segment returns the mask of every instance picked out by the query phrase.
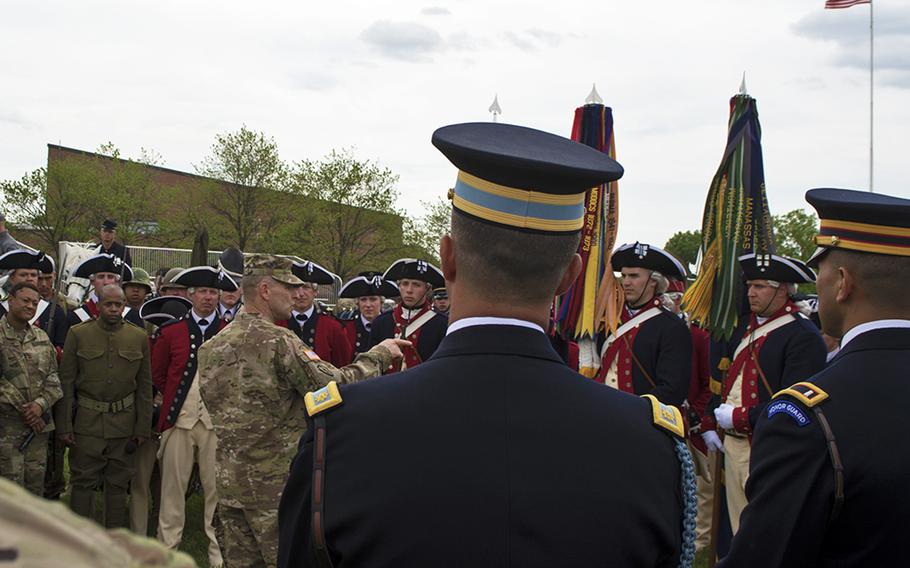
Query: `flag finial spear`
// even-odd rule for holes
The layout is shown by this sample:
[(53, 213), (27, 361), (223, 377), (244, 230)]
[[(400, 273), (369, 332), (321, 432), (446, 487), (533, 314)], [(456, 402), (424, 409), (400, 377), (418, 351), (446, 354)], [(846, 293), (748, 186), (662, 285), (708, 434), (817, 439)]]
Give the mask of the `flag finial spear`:
[(498, 101), (498, 94), (494, 95), (494, 100), (488, 109), (488, 112), (492, 113), (493, 118), (493, 122), (497, 122), (497, 117), (502, 114), (502, 110)]
[(596, 84), (592, 84), (592, 88), (585, 100), (585, 104), (603, 104), (603, 99), (599, 94), (596, 88)]
[(746, 84), (745, 73), (744, 71), (743, 74), (741, 84), (739, 88), (739, 94), (742, 95), (748, 95)]

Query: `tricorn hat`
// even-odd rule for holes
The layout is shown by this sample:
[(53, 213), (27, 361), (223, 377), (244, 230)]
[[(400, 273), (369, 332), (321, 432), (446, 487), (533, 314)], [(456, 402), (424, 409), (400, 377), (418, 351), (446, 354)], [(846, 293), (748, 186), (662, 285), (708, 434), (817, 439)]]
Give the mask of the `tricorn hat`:
[(132, 269), (120, 258), (114, 255), (106, 253), (100, 253), (85, 260), (76, 267), (73, 272), (73, 277), (88, 278), (94, 274), (104, 272), (122, 275), (122, 283), (132, 279), (133, 275)]
[(377, 272), (364, 272), (344, 284), (339, 293), (339, 298), (357, 298), (367, 296), (371, 296), (394, 297), (399, 295), (399, 291), (397, 285), (392, 282), (383, 279), (381, 273)]
[(411, 279), (426, 282), (433, 288), (444, 287), (445, 283), (444, 277), (441, 271), (435, 266), (424, 260), (409, 258), (404, 258), (396, 261), (387, 269), (383, 276), (383, 279), (397, 282), (402, 279)]
[(661, 248), (648, 244), (636, 242), (636, 243), (622, 245), (614, 251), (611, 257), (613, 271), (619, 271), (623, 268), (642, 268), (658, 272), (669, 279), (686, 280), (686, 271), (682, 264), (673, 256)]
[(236, 282), (228, 275), (224, 271), (208, 266), (198, 266), (187, 268), (175, 276), (171, 284), (175, 284), (183, 286), (187, 288), (202, 287), (213, 288), (229, 292), (235, 292), (238, 288)]
[(24, 249), (15, 249), (7, 252), (0, 257), (0, 270), (31, 269), (39, 270), (41, 264), (45, 257), (43, 252)]
[(330, 285), (334, 283), (338, 277), (315, 262), (309, 261), (298, 262), (294, 261), (292, 265), (292, 273), (304, 282), (325, 285)]

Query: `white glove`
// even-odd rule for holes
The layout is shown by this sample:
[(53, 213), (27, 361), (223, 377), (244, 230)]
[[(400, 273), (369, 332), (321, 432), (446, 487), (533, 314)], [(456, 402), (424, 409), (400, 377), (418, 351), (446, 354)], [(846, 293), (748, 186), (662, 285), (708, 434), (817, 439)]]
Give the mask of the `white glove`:
[(714, 412), (717, 424), (722, 429), (733, 429), (733, 412), (734, 408), (731, 404), (724, 403), (715, 409)]
[(709, 452), (715, 451), (719, 451), (724, 453), (724, 447), (718, 435), (715, 431), (711, 430), (700, 434), (706, 445)]

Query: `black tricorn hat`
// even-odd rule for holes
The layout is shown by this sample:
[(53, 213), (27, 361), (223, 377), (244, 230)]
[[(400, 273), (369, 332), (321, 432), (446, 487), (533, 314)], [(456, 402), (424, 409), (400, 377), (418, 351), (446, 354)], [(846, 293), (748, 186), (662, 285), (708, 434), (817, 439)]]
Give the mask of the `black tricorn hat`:
[(145, 302), (140, 308), (139, 312), (140, 318), (157, 326), (160, 326), (169, 321), (177, 319), (184, 316), (192, 307), (192, 303), (188, 299), (178, 296), (160, 296)]
[(106, 219), (101, 223), (101, 228), (106, 231), (115, 231), (118, 225), (117, 222), (111, 219)]
[(38, 251), (37, 252), (25, 249), (15, 249), (7, 252), (0, 257), (0, 270), (29, 269), (34, 269), (39, 270), (42, 262), (47, 256), (42, 252)]
[(681, 280), (686, 280), (686, 271), (682, 264), (673, 256), (661, 248), (648, 244), (636, 242), (636, 243), (622, 245), (614, 251), (611, 257), (611, 263), (614, 271), (619, 271), (625, 267), (634, 268), (642, 268), (656, 271), (666, 277)]
[(397, 281), (404, 279), (411, 279), (426, 282), (433, 288), (444, 287), (445, 283), (444, 277), (441, 271), (435, 266), (424, 260), (409, 258), (404, 258), (396, 261), (387, 269), (383, 276), (384, 280)]
[(381, 273), (375, 272), (366, 272), (350, 280), (344, 284), (339, 293), (339, 298), (357, 298), (368, 296), (397, 297), (400, 293), (397, 286), (392, 282), (383, 279)]
[(291, 270), (294, 275), (304, 282), (326, 285), (330, 285), (334, 284), (337, 278), (333, 273), (327, 270), (315, 262), (309, 261), (298, 262), (293, 262)]
[(101, 253), (85, 260), (76, 267), (72, 274), (74, 277), (87, 278), (94, 274), (102, 272), (117, 274), (122, 276), (122, 282), (127, 282), (133, 278), (133, 273), (131, 268), (118, 257), (114, 255), (106, 253)]
[(236, 280), (241, 279), (244, 271), (244, 258), (243, 253), (238, 247), (229, 247), (220, 254), (218, 264), (220, 269)]
[(171, 283), (181, 285), (188, 288), (195, 287), (204, 287), (213, 288), (229, 292), (235, 292), (238, 288), (237, 283), (227, 274), (223, 271), (209, 266), (199, 266), (187, 268), (174, 277)]
[(434, 290), (434, 291), (433, 295), (434, 299), (448, 299), (448, 294), (446, 288), (441, 288)]
[(803, 262), (797, 259), (770, 254), (761, 254), (749, 253), (738, 258), (745, 280), (772, 280), (780, 282), (800, 284), (813, 282), (817, 279), (815, 273)]

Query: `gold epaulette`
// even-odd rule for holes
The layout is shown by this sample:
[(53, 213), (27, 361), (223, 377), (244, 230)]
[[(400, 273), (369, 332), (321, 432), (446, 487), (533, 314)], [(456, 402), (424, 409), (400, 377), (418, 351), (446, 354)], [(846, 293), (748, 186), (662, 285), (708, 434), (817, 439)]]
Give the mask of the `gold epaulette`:
[(791, 396), (796, 399), (809, 408), (815, 406), (830, 397), (826, 392), (814, 384), (807, 382), (799, 382), (774, 394), (772, 398), (776, 398), (782, 395), (786, 395)]
[(730, 368), (731, 364), (731, 360), (727, 357), (723, 357), (719, 362), (718, 365), (718, 369), (721, 371), (726, 371)]
[(641, 396), (650, 401), (653, 421), (655, 425), (667, 430), (678, 437), (684, 439), (685, 437), (685, 428), (681, 412), (677, 407), (661, 403), (654, 395), (646, 394)]
[(722, 383), (718, 380), (717, 380), (710, 376), (709, 381), (709, 389), (712, 394), (720, 396), (722, 393)]
[(331, 381), (326, 386), (315, 391), (307, 393), (305, 397), (305, 404), (308, 415), (312, 417), (342, 403), (342, 398), (338, 387), (336, 381)]

